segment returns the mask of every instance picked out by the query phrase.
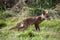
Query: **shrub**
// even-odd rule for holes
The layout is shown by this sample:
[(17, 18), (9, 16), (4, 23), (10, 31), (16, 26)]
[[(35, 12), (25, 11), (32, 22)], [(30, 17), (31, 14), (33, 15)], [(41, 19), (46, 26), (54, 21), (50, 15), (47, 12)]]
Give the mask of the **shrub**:
[(27, 15), (32, 16), (37, 16), (41, 15), (42, 11), (42, 9), (37, 8), (31, 9), (33, 8), (29, 9), (29, 14)]
[(0, 20), (0, 28), (7, 26), (6, 25), (6, 23), (2, 20)]
[(15, 15), (13, 13), (9, 11), (4, 11), (6, 12), (0, 13), (0, 19), (4, 19), (5, 21), (6, 18), (13, 17)]

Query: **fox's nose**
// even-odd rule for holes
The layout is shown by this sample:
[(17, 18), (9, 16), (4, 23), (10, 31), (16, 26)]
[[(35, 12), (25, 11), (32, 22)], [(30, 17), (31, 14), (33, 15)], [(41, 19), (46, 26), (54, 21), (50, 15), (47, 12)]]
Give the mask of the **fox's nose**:
[(51, 19), (50, 16), (46, 16), (47, 20), (50, 20)]

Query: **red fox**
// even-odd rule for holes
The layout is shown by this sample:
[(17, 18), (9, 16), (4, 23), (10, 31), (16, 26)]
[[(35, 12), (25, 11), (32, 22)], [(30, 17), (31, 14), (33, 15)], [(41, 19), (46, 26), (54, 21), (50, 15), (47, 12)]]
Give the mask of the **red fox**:
[(24, 30), (28, 28), (29, 26), (33, 24), (34, 26), (35, 24), (35, 29), (38, 30), (40, 30), (39, 26), (39, 22), (40, 23), (47, 18), (48, 20), (49, 16), (48, 13), (45, 11), (43, 11), (43, 12), (40, 16), (32, 17), (25, 19), (19, 23), (14, 27), (9, 30), (17, 28), (18, 30), (23, 29)]

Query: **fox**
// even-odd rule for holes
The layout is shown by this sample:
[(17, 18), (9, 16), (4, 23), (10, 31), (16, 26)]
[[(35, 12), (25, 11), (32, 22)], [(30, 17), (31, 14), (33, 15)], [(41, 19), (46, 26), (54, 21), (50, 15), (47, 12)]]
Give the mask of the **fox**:
[(18, 23), (17, 24), (16, 26), (11, 28), (10, 31), (12, 29), (16, 29), (17, 27), (18, 31), (21, 29), (26, 30), (30, 25), (34, 25), (35, 27), (35, 29), (40, 31), (40, 29), (39, 24), (46, 19), (50, 19), (49, 18), (48, 12), (44, 11), (43, 12), (40, 16), (32, 17), (27, 18)]

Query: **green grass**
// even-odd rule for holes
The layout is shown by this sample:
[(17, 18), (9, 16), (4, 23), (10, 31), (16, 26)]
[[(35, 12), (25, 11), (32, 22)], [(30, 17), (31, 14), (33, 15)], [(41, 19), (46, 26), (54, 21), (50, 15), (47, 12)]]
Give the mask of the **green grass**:
[(13, 26), (15, 22), (16, 25), (16, 22), (8, 21), (6, 22), (7, 26), (1, 29), (0, 30), (0, 40), (60, 40), (60, 21), (55, 20), (47, 21), (46, 20), (44, 21), (39, 25), (41, 30), (39, 31), (33, 31), (34, 29), (34, 25), (31, 25), (31, 27), (25, 31), (21, 31), (13, 30), (9, 30), (9, 29), (12, 24)]
[(42, 27), (44, 27), (42, 26), (46, 27), (47, 30), (50, 30), (48, 29), (55, 31), (60, 31), (60, 21), (55, 20), (47, 21), (47, 20), (43, 22), (39, 25)]

